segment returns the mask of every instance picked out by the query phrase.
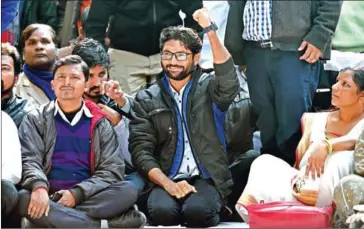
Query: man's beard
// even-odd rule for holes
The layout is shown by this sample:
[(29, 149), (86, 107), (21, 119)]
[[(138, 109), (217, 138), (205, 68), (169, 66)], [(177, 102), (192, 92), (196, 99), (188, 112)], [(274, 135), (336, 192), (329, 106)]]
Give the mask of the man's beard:
[(100, 99), (102, 96), (102, 94), (96, 94), (92, 95), (91, 93), (96, 90), (100, 90), (100, 87), (98, 86), (94, 86), (90, 88), (88, 92), (84, 92), (85, 95), (90, 98), (94, 100), (98, 100), (96, 101), (100, 100)]
[(168, 70), (169, 67), (179, 67), (181, 66), (173, 65), (170, 64), (165, 66), (162, 65), (163, 69), (166, 74), (168, 78), (178, 81), (181, 81), (187, 78), (196, 68), (196, 66), (189, 66), (188, 70), (183, 68), (183, 71), (176, 76), (172, 76)]
[(15, 79), (12, 85), (7, 89), (3, 88), (5, 87), (3, 79), (1, 79), (1, 92), (2, 96), (9, 94), (13, 89), (13, 88), (15, 84)]

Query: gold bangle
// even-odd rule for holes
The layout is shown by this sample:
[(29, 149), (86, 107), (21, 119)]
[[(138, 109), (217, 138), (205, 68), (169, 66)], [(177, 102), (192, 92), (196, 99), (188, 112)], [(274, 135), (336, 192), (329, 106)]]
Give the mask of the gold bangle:
[(322, 141), (326, 146), (328, 150), (328, 155), (331, 155), (333, 150), (333, 146), (332, 145), (329, 141), (325, 139), (326, 140), (322, 140)]

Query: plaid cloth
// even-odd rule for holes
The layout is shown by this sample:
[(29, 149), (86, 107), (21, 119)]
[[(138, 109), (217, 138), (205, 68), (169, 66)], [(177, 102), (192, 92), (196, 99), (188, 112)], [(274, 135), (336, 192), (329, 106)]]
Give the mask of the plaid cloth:
[(245, 6), (243, 18), (244, 27), (243, 36), (243, 40), (259, 41), (270, 40), (272, 32), (272, 0), (248, 0)]

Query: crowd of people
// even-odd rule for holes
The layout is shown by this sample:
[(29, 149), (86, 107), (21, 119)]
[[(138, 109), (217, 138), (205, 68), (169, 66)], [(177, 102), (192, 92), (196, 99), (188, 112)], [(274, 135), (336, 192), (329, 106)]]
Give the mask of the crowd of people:
[[(9, 227), (140, 228), (146, 225), (161, 226), (213, 227), (224, 221), (249, 222), (248, 205), (282, 201), (294, 201), (319, 207), (335, 204), (333, 227), (362, 227), (364, 223), (364, 41), (363, 18), (364, 3), (360, 1), (203, 1), (199, 0), (169, 1), (102, 1), (80, 0), (76, 1), (4, 0), (2, 4), (1, 78), (2, 138), (2, 227)], [(305, 201), (297, 195), (309, 183), (316, 195)], [(338, 58), (346, 65), (334, 71), (327, 66)], [(328, 87), (329, 99), (318, 101), (320, 89)]]

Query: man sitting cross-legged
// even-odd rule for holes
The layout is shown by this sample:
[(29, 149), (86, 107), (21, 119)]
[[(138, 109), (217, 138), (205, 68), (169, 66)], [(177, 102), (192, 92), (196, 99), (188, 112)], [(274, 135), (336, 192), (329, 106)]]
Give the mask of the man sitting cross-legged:
[[(145, 217), (141, 217), (142, 213), (131, 208), (137, 199), (137, 191), (134, 185), (123, 180), (124, 170), (124, 161), (122, 156), (119, 152), (117, 136), (108, 120), (95, 103), (81, 99), (85, 89), (85, 83), (89, 76), (89, 69), (79, 56), (72, 55), (62, 59), (57, 62), (54, 69), (54, 79), (51, 84), (57, 99), (44, 105), (28, 114), (24, 119), (20, 127), (19, 134), (22, 147), (23, 171), (22, 187), (25, 188), (19, 193), (18, 210), (22, 217), (26, 217), (30, 222), (42, 227), (65, 227), (84, 228), (105, 226), (112, 227), (141, 227), (145, 222)], [(60, 200), (56, 197), (60, 193)]]
[(133, 103), (132, 111), (135, 115), (135, 119), (130, 122), (130, 135), (129, 139), (133, 165), (154, 185), (148, 198), (148, 211), (152, 225), (158, 225), (169, 226), (182, 224), (191, 227), (209, 227), (218, 225), (220, 221), (219, 212), (225, 204), (233, 184), (226, 149), (226, 141), (223, 127), (227, 110), (239, 92), (239, 84), (234, 65), (229, 53), (221, 43), (216, 33), (216, 28), (210, 20), (208, 13), (204, 8), (195, 12), (193, 16), (207, 34), (211, 47), (214, 59), (214, 73), (205, 74), (198, 65), (202, 43), (197, 33), (191, 29), (182, 27), (168, 27), (162, 30), (160, 39), (161, 55), (163, 71), (158, 82), (147, 89), (139, 91)]

